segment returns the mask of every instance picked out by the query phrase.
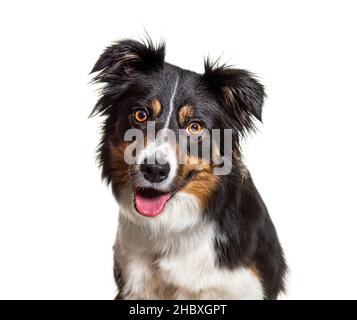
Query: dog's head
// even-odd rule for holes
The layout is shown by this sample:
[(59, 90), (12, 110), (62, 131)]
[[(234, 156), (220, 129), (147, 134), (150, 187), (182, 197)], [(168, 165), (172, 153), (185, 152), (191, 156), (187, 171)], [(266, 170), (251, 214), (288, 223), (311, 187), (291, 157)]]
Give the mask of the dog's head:
[[(233, 171), (239, 166), (239, 138), (254, 127), (254, 118), (261, 119), (264, 90), (262, 85), (247, 71), (219, 65), (206, 60), (204, 74), (200, 74), (180, 68), (165, 62), (165, 44), (155, 46), (150, 40), (143, 42), (124, 40), (118, 42), (107, 48), (99, 58), (92, 71), (96, 73), (94, 80), (103, 84), (101, 96), (92, 113), (101, 115), (105, 117), (102, 140), (98, 150), (103, 176), (112, 186), (115, 196), (135, 209), (135, 214), (150, 219), (158, 215), (175, 199), (187, 196), (200, 208), (205, 208), (222, 177), (215, 173), (215, 169), (223, 165), (217, 159), (228, 161)], [(224, 134), (224, 129), (232, 129), (230, 155), (225, 154), (223, 139), (229, 140)], [(211, 138), (214, 129), (219, 129), (215, 139)], [(154, 138), (149, 134), (150, 129), (154, 132)], [(208, 153), (203, 152), (204, 148)]]

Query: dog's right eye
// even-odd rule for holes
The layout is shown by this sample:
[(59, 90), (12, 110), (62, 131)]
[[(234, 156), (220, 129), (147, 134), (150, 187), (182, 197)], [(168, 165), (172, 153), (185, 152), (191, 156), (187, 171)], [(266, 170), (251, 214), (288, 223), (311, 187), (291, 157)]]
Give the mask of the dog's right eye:
[(148, 113), (144, 110), (138, 110), (133, 113), (134, 120), (139, 123), (143, 123), (147, 121), (148, 117)]
[(202, 132), (203, 128), (201, 124), (197, 122), (191, 122), (187, 128), (186, 129), (187, 133), (191, 135), (196, 135)]

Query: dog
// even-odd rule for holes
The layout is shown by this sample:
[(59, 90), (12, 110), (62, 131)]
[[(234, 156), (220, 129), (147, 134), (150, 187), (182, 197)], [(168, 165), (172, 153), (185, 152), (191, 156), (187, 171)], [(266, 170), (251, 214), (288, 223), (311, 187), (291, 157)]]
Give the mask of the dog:
[[(253, 182), (251, 175), (242, 160), (240, 144), (243, 137), (255, 129), (255, 120), (261, 120), (265, 89), (249, 71), (233, 68), (209, 59), (205, 59), (203, 75), (165, 62), (165, 43), (154, 44), (150, 38), (143, 41), (127, 39), (116, 42), (105, 49), (92, 69), (93, 81), (102, 85), (99, 99), (91, 114), (103, 116), (102, 138), (98, 148), (98, 157), (102, 171), (102, 177), (111, 186), (113, 194), (119, 204), (119, 225), (114, 248), (114, 276), (118, 290), (116, 299), (276, 299), (283, 290), (286, 265), (283, 252), (275, 229), (264, 203)], [(191, 155), (189, 141), (196, 142), (199, 152), (208, 135), (215, 130), (231, 132), (231, 155), (224, 155), (223, 145), (211, 145), (209, 161), (199, 154)], [(165, 132), (159, 139), (149, 140), (147, 131), (151, 122), (156, 132)], [(187, 138), (185, 143), (171, 143), (164, 134), (169, 131), (175, 137), (180, 136)], [(230, 169), (228, 173), (216, 175), (215, 170), (222, 169), (222, 164), (212, 160), (222, 158)], [(131, 141), (126, 136), (127, 131), (142, 134), (143, 144), (139, 147), (139, 136)], [(141, 161), (131, 162), (127, 160), (128, 150)], [(219, 133), (222, 142), (230, 139)], [(182, 152), (183, 146), (188, 147)]]

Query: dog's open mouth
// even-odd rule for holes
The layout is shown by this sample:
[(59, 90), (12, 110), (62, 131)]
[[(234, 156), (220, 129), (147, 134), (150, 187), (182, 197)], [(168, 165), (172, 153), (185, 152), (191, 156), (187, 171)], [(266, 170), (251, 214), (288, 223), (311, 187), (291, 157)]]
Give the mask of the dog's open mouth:
[(145, 216), (150, 217), (154, 217), (160, 214), (164, 208), (165, 204), (180, 190), (184, 187), (197, 172), (193, 170), (188, 173), (184, 179), (181, 179), (181, 182), (177, 185), (175, 189), (168, 192), (164, 192), (157, 190), (153, 188), (134, 188), (134, 204), (137, 212)]
[(141, 214), (145, 216), (152, 217), (159, 215), (162, 211), (166, 203), (171, 197), (171, 193), (163, 193), (158, 191), (154, 189), (138, 189), (134, 191), (134, 195), (135, 207), (137, 211)]

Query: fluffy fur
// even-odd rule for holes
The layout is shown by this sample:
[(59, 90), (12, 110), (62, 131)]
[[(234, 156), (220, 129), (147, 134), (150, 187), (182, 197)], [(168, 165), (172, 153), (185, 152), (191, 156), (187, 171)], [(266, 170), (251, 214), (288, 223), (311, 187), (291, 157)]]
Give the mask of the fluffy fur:
[[(103, 178), (112, 186), (113, 193), (120, 206), (118, 233), (114, 248), (114, 273), (118, 289), (117, 299), (275, 299), (284, 288), (284, 276), (286, 268), (282, 250), (272, 221), (248, 171), (241, 160), (240, 138), (254, 129), (254, 118), (261, 120), (263, 102), (265, 95), (263, 87), (250, 72), (221, 65), (205, 60), (205, 74), (200, 74), (165, 63), (165, 44), (155, 46), (150, 39), (143, 43), (132, 40), (122, 40), (108, 47), (99, 58), (93, 69), (95, 82), (103, 83), (101, 95), (92, 113), (104, 116), (102, 139), (98, 149)], [(129, 142), (124, 142), (124, 134), (130, 127), (145, 131), (145, 124), (136, 123), (132, 115), (138, 108), (146, 111), (158, 130), (168, 128), (176, 132), (187, 127), (192, 121), (198, 121), (209, 131), (215, 128), (224, 129), (233, 129), (232, 171), (227, 175), (219, 176), (213, 175), (214, 163), (180, 164), (176, 159), (178, 146), (169, 148), (165, 152), (171, 168), (169, 177), (161, 183), (144, 181), (138, 165), (128, 165), (124, 160), (124, 151)], [(135, 206), (134, 193), (148, 188), (158, 192), (169, 192), (171, 197), (160, 214), (154, 217), (149, 217), (139, 214)], [(141, 155), (153, 150), (147, 144)], [(224, 150), (215, 150), (221, 154)]]

